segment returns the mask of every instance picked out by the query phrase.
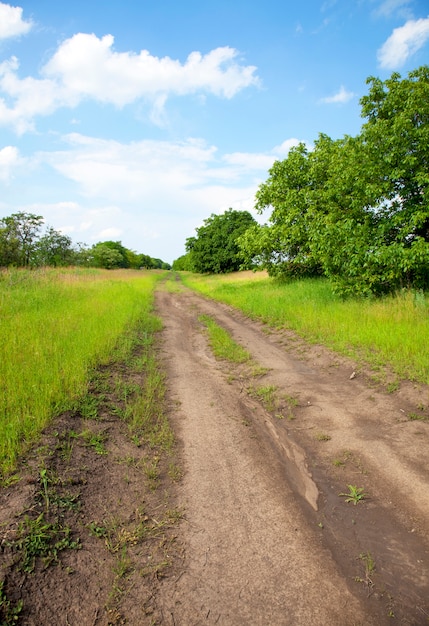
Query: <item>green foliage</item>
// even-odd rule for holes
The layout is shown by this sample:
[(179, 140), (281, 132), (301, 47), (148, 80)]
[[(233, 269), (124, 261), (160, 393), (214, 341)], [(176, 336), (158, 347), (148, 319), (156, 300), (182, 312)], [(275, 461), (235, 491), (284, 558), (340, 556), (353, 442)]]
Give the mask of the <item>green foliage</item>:
[(97, 267), (107, 269), (119, 268), (146, 269), (170, 269), (169, 265), (160, 259), (154, 259), (147, 255), (137, 253), (124, 247), (121, 243), (112, 241), (100, 242), (89, 248), (85, 244), (79, 243), (73, 246), (71, 238), (48, 226), (44, 234), (40, 234), (44, 221), (43, 217), (29, 213), (19, 212), (10, 216), (0, 219), (0, 267), (35, 267), (50, 266), (55, 267), (75, 265)]
[(348, 503), (350, 502), (356, 505), (360, 502), (366, 498), (363, 488), (358, 487), (354, 485), (348, 485), (349, 493), (340, 493), (339, 496), (347, 498), (344, 500)]
[(125, 268), (129, 267), (129, 262), (126, 249), (122, 246), (121, 242), (107, 241), (95, 244), (91, 249), (92, 261), (91, 265), (105, 269), (120, 268)]
[(73, 250), (71, 238), (55, 230), (49, 226), (46, 233), (38, 240), (34, 250), (32, 265), (43, 266), (54, 266), (52, 267), (72, 265), (75, 261), (75, 251)]
[(189, 237), (186, 242), (186, 249), (190, 257), (190, 264), (193, 271), (200, 273), (226, 273), (235, 271), (241, 268), (246, 260), (236, 241), (248, 228), (256, 223), (251, 214), (246, 211), (236, 211), (230, 208), (222, 215), (212, 215), (204, 221), (204, 225), (196, 229), (197, 237)]
[(36, 215), (22, 212), (18, 212), (0, 220), (0, 265), (6, 265), (29, 266), (32, 254), (35, 248), (35, 243), (43, 221), (43, 217)]
[(429, 289), (429, 110), (429, 66), (422, 66), (403, 79), (396, 73), (385, 81), (372, 77), (368, 79), (369, 93), (361, 99), (362, 115), (366, 120), (359, 135), (334, 141), (325, 135), (320, 135), (311, 152), (302, 144), (290, 150), (286, 159), (273, 165), (266, 182), (260, 186), (256, 196), (256, 208), (260, 213), (268, 209), (272, 211), (266, 226), (253, 226), (239, 240), (242, 253), (266, 269), (273, 276), (286, 277), (316, 275), (322, 273), (330, 278), (336, 292), (342, 295), (380, 295), (405, 287)]
[(193, 271), (193, 267), (192, 262), (191, 253), (188, 253), (184, 255), (173, 261), (172, 268), (175, 271)]
[(224, 359), (236, 363), (244, 363), (250, 360), (250, 353), (234, 341), (225, 329), (220, 326), (208, 315), (201, 315), (199, 319), (206, 327), (208, 332), (209, 342), (212, 348), (214, 355), (219, 359)]
[(151, 312), (154, 285), (162, 275), (149, 272), (118, 271), (114, 273), (95, 269), (53, 270), (15, 270), (0, 273), (0, 300), (2, 304), (2, 322), (0, 326), (0, 391), (7, 389), (9, 393), (0, 393), (0, 474), (7, 474), (12, 468), (18, 455), (34, 440), (58, 410), (76, 408), (78, 398), (83, 398), (78, 406), (86, 418), (97, 418), (97, 408), (88, 398), (88, 376), (95, 364), (107, 362), (113, 350), (127, 345), (127, 335), (140, 319), (145, 327), (146, 337), (150, 337), (155, 328)]

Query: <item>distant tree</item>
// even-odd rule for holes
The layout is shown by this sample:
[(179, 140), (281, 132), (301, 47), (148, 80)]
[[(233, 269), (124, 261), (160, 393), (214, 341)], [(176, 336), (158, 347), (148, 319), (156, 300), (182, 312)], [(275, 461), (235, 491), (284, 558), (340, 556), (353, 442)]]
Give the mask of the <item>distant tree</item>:
[(49, 226), (46, 232), (35, 244), (32, 257), (31, 264), (39, 266), (64, 266), (73, 264), (76, 259), (76, 253), (72, 246), (72, 242), (71, 238), (57, 231)]
[(148, 255), (144, 254), (140, 254), (139, 256), (138, 254), (139, 262), (139, 268), (150, 269), (151, 269), (155, 268), (155, 264), (153, 259)]
[[(13, 265), (20, 265), (21, 256), (20, 253), (20, 244), (18, 239), (14, 233), (6, 226), (0, 228), (0, 267), (7, 267)], [(4, 224), (4, 219), (0, 222)]]
[(105, 243), (100, 242), (93, 246), (90, 251), (90, 265), (96, 267), (107, 269), (110, 269), (123, 267), (123, 255), (115, 248), (113, 248)]
[(192, 262), (191, 255), (192, 254), (188, 253), (186, 254), (181, 256), (177, 259), (173, 261), (172, 268), (173, 270), (178, 271), (193, 271), (193, 267)]
[(213, 214), (203, 222), (203, 226), (196, 229), (197, 236), (188, 238), (186, 242), (186, 249), (190, 257), (193, 270), (199, 273), (225, 273), (240, 270), (246, 260), (236, 240), (250, 227), (257, 223), (248, 211), (237, 211), (230, 208), (222, 215)]
[(23, 212), (18, 212), (0, 220), (0, 242), (2, 249), (0, 253), (1, 264), (6, 265), (29, 266), (31, 262), (31, 258), (34, 251), (38, 235), (44, 220), (42, 216)]
[(107, 269), (120, 268), (129, 268), (129, 259), (127, 250), (120, 242), (108, 241), (104, 242), (99, 242), (92, 247), (90, 252), (92, 259), (90, 262), (91, 265)]

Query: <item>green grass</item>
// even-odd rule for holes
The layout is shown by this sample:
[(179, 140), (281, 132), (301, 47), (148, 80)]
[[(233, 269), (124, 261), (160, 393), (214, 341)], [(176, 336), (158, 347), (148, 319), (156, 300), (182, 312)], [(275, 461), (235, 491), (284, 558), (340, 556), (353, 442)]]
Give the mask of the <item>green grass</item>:
[(206, 326), (208, 333), (210, 345), (216, 358), (230, 361), (236, 363), (245, 363), (251, 359), (251, 354), (233, 340), (226, 330), (219, 326), (209, 315), (200, 315), (199, 320)]
[(78, 398), (85, 398), (91, 373), (97, 365), (108, 363), (114, 350), (118, 360), (121, 349), (125, 356), (129, 351), (127, 336), (132, 343), (133, 338), (127, 331), (138, 323), (145, 325), (148, 342), (161, 323), (152, 313), (153, 291), (162, 274), (155, 272), (146, 272), (67, 269), (68, 270), (8, 271), (0, 273), (0, 473), (4, 477), (14, 468), (17, 459), (36, 438), (53, 416), (61, 410), (73, 406)]
[(351, 357), (364, 360), (376, 368), (390, 366), (399, 377), (429, 384), (429, 354), (427, 348), (429, 337), (429, 296), (420, 292), (404, 291), (395, 296), (378, 299), (354, 299), (344, 300), (333, 294), (329, 281), (322, 279), (308, 279), (281, 283), (269, 278), (263, 273), (252, 273), (245, 272), (222, 276), (204, 276), (182, 272), (183, 282), (191, 288), (212, 298), (229, 304), (240, 309), (250, 317), (261, 320), (271, 326), (291, 329), (309, 341), (322, 344)]

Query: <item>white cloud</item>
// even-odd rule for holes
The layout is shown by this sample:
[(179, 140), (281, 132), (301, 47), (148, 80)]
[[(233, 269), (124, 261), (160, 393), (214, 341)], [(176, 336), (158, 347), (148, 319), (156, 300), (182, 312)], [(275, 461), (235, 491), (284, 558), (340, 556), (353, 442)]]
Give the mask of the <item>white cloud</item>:
[(326, 97), (320, 100), (321, 103), (332, 104), (344, 104), (348, 102), (355, 97), (354, 93), (346, 90), (344, 86), (341, 86), (338, 92), (332, 96)]
[(224, 161), (230, 165), (242, 167), (251, 170), (268, 170), (272, 165), (276, 157), (267, 154), (247, 153), (236, 152), (224, 156)]
[(411, 11), (409, 7), (412, 0), (383, 0), (378, 8), (374, 12), (375, 16), (388, 18), (394, 15), (398, 15), (402, 17), (411, 17)]
[[(216, 147), (194, 138), (175, 142), (147, 140), (127, 143), (90, 137), (75, 133), (65, 137), (67, 144), (63, 151), (37, 154), (37, 163), (42, 167), (48, 165), (67, 179), (75, 183), (75, 191), (59, 181), (57, 195), (61, 196), (67, 188), (68, 200), (45, 206), (38, 206), (37, 213), (45, 216), (48, 223), (73, 237), (74, 241), (83, 240), (90, 244), (107, 239), (121, 240), (126, 247), (171, 261), (182, 254), (185, 241), (211, 213), (219, 214), (230, 208), (252, 211), (257, 187), (266, 179), (268, 170), (276, 159), (283, 158), (291, 147), (300, 143), (297, 139), (287, 140), (266, 153), (233, 153), (224, 156), (219, 155)], [(77, 201), (72, 201), (71, 192)]]
[(231, 98), (241, 89), (258, 83), (255, 73), (257, 68), (253, 66), (243, 66), (236, 62), (237, 51), (229, 47), (217, 48), (204, 55), (196, 51), (191, 53), (184, 64), (167, 57), (160, 58), (152, 56), (146, 49), (137, 54), (129, 52), (120, 53), (113, 50), (114, 39), (113, 35), (106, 35), (100, 39), (93, 34), (78, 33), (61, 44), (56, 53), (43, 69), (43, 74), (60, 82), (68, 92), (73, 93), (80, 97), (88, 96), (98, 100), (122, 106), (143, 97), (174, 94), (181, 95), (202, 91), (206, 91), (220, 97)]
[(22, 18), (23, 9), (19, 7), (14, 7), (10, 5), (0, 2), (0, 40), (25, 34), (32, 28), (32, 21), (24, 21)]
[(228, 154), (223, 157), (223, 160), (230, 165), (250, 171), (254, 170), (260, 173), (267, 172), (276, 160), (286, 158), (291, 148), (298, 146), (301, 143), (305, 143), (310, 148), (309, 144), (305, 141), (294, 138), (291, 138), (286, 140), (281, 144), (275, 147), (267, 153), (245, 153), (239, 152)]
[(230, 99), (244, 88), (259, 84), (255, 67), (239, 63), (237, 50), (229, 47), (217, 48), (203, 55), (199, 52), (192, 52), (184, 63), (167, 57), (157, 58), (144, 49), (138, 54), (131, 52), (117, 52), (113, 49), (114, 39), (112, 35), (106, 35), (100, 39), (93, 34), (78, 33), (62, 43), (52, 57), (41, 70), (42, 78), (27, 77), (23, 79), (18, 77), (19, 64), (16, 56), (0, 64), (0, 90), (13, 105), (8, 106), (5, 99), (0, 98), (0, 124), (14, 126), (19, 133), (32, 129), (35, 116), (50, 114), (60, 107), (75, 107), (83, 100), (90, 99), (120, 107), (146, 98), (153, 106), (152, 121), (162, 123), (165, 102), (169, 97), (209, 93), (218, 97)]
[(273, 153), (279, 157), (286, 158), (288, 153), (293, 147), (297, 147), (301, 143), (305, 143), (309, 148), (309, 143), (304, 140), (300, 140), (296, 138), (289, 138), (273, 149)]
[(377, 55), (380, 66), (386, 69), (394, 69), (403, 66), (407, 60), (421, 48), (429, 38), (429, 17), (416, 20), (409, 20), (401, 27), (397, 27), (379, 50)]
[(13, 146), (7, 146), (0, 150), (0, 180), (7, 182), (11, 178), (12, 174), (12, 169), (21, 162), (18, 149)]
[(112, 228), (107, 228), (102, 230), (95, 235), (94, 235), (93, 239), (98, 240), (96, 241), (116, 240), (120, 237), (123, 232), (123, 230), (124, 229), (111, 227)]

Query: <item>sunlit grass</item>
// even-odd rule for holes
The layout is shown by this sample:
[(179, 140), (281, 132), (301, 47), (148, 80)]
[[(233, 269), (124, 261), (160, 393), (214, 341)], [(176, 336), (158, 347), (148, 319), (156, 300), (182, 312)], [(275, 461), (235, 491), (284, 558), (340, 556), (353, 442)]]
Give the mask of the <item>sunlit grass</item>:
[(223, 276), (204, 276), (183, 272), (182, 277), (186, 285), (208, 296), (239, 308), (249, 316), (263, 321), (272, 326), (292, 329), (308, 340), (321, 343), (350, 356), (363, 359), (376, 367), (386, 365), (391, 366), (399, 377), (429, 383), (429, 297), (421, 292), (404, 291), (395, 296), (378, 299), (355, 299), (343, 300), (333, 293), (328, 281), (323, 279), (299, 280), (287, 283), (279, 283), (260, 273), (239, 273)]
[(160, 322), (151, 313), (154, 287), (161, 274), (154, 272), (87, 270), (74, 270), (10, 271), (0, 273), (0, 471), (4, 474), (11, 470), (18, 456), (38, 435), (57, 411), (67, 406), (86, 391), (92, 368), (108, 360), (120, 337), (126, 337), (125, 330), (144, 318), (149, 333), (160, 327)]
[(198, 318), (206, 327), (208, 332), (209, 342), (215, 356), (219, 359), (223, 359), (235, 363), (244, 363), (251, 360), (251, 354), (234, 341), (225, 329), (220, 326), (208, 315), (202, 315)]

